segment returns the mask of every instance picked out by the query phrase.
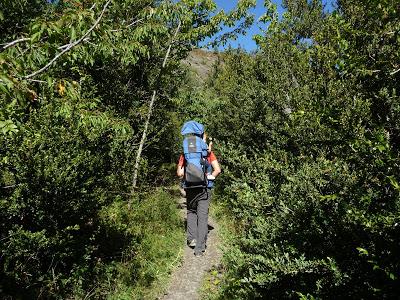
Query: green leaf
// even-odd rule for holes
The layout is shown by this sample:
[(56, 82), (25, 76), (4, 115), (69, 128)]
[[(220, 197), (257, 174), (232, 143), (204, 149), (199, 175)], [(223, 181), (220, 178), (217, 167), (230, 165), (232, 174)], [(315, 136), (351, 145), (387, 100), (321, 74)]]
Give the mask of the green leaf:
[(400, 186), (399, 184), (393, 175), (391, 176), (386, 177), (389, 179), (390, 183), (396, 190), (400, 190)]
[(379, 145), (375, 148), (379, 149), (377, 150), (382, 153), (386, 148), (384, 145)]
[(366, 249), (359, 247), (355, 248), (358, 250), (360, 255), (363, 255), (368, 256), (369, 253), (368, 252)]
[(70, 38), (73, 42), (76, 38), (76, 31), (74, 27), (72, 27), (71, 30), (70, 34)]
[(39, 23), (37, 23), (32, 26), (32, 31), (35, 32), (39, 30), (41, 26), (41, 24)]
[(31, 36), (31, 41), (32, 43), (37, 42), (39, 41), (41, 36), (41, 32), (39, 31), (35, 33)]
[(10, 120), (5, 120), (7, 121), (0, 121), (0, 129), (3, 134), (11, 134), (17, 132), (18, 132), (17, 126)]
[(9, 92), (7, 88), (4, 84), (0, 83), (0, 90), (6, 94), (10, 93)]

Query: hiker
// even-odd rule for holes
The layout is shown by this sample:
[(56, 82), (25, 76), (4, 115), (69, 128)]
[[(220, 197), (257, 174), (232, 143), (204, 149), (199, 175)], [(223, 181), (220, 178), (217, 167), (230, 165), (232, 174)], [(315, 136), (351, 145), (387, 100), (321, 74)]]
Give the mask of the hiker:
[(185, 136), (184, 143), (184, 153), (180, 156), (177, 169), (177, 175), (183, 179), (183, 186), (186, 193), (187, 207), (187, 242), (189, 247), (194, 248), (194, 255), (201, 256), (205, 253), (208, 230), (208, 214), (211, 197), (211, 190), (213, 186), (215, 178), (220, 174), (221, 170), (217, 159), (211, 148), (212, 142), (208, 146), (206, 143), (206, 136), (203, 125), (194, 121), (188, 121), (182, 128), (181, 134)]

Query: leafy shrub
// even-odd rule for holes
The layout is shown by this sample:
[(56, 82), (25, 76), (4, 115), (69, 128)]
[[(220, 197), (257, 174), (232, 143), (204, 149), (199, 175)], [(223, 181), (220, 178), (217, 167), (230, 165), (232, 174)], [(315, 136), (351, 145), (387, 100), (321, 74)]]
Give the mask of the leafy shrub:
[[(136, 287), (127, 287), (129, 281), (149, 286), (159, 276), (158, 271), (166, 274), (172, 264), (165, 261), (177, 256), (169, 247), (177, 243), (179, 236), (176, 231), (178, 225), (171, 198), (161, 194), (149, 196), (145, 190), (155, 190), (158, 184), (170, 183), (166, 176), (171, 170), (171, 162), (176, 159), (176, 135), (178, 119), (175, 103), (169, 99), (175, 96), (185, 75), (180, 64), (193, 46), (219, 30), (223, 24), (243, 19), (246, 26), (249, 19), (246, 10), (254, 1), (240, 1), (239, 8), (229, 15), (224, 13), (213, 14), (216, 8), (215, 2), (206, 0), (186, 1), (97, 0), (93, 1), (19, 1), (3, 1), (0, 5), (0, 21), (2, 45), (0, 53), (0, 297), (35, 298), (97, 297), (102, 298), (112, 290), (126, 289), (127, 298), (133, 298)], [(132, 190), (133, 165), (148, 116), (150, 100), (155, 90), (157, 97), (139, 165), (140, 189)], [(107, 210), (121, 218), (127, 224), (111, 223), (104, 215)], [(173, 48), (164, 66), (163, 61), (170, 44)], [(132, 205), (129, 210), (121, 201), (129, 201)], [(138, 296), (144, 290), (137, 287)], [(180, 30), (174, 38), (178, 23)], [(126, 215), (118, 210), (127, 210)]]
[[(399, 220), (400, 216), (397, 129), (399, 120), (391, 118), (397, 113), (398, 85), (395, 70), (380, 59), (382, 50), (390, 57), (397, 56), (398, 41), (385, 36), (388, 28), (396, 28), (393, 3), (377, 4), (373, 1), (360, 2), (350, 1), (339, 1), (338, 11), (328, 14), (324, 13), (320, 1), (299, 5), (287, 1), (287, 12), (280, 21), (272, 11), (267, 12), (265, 20), (272, 22), (264, 36), (256, 37), (261, 49), (254, 54), (237, 51), (228, 52), (217, 76), (208, 89), (212, 88), (218, 98), (219, 108), (207, 120), (217, 141), (224, 172), (219, 181), (218, 194), (231, 218), (235, 219), (237, 237), (225, 254), (226, 278), (220, 298), (248, 299), (261, 298), (322, 298), (375, 298), (395, 299), (399, 292)], [(369, 59), (368, 55), (375, 55), (376, 60)], [(370, 70), (380, 70), (378, 76)], [(367, 36), (372, 37), (372, 43), (368, 42)]]

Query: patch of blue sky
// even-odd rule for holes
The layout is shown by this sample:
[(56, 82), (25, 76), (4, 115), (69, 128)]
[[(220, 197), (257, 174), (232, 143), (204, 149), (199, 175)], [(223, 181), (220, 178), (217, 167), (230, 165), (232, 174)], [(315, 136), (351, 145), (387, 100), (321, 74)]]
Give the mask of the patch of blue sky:
[[(254, 40), (253, 41), (253, 36), (257, 34), (262, 34), (262, 31), (266, 29), (265, 26), (267, 25), (258, 22), (259, 19), (266, 11), (263, 0), (257, 0), (257, 5), (249, 11), (255, 16), (255, 21), (253, 25), (248, 29), (246, 35), (242, 35), (238, 36), (236, 40), (231, 40), (224, 45), (218, 47), (219, 50), (223, 50), (229, 47), (234, 48), (240, 48), (244, 49), (248, 51), (252, 51), (256, 50), (257, 46)], [(226, 11), (232, 11), (237, 4), (237, 0), (234, 1), (230, 0), (214, 0), (219, 8), (217, 9), (222, 9)], [(334, 0), (323, 0), (323, 3), (327, 12), (331, 12), (334, 8)], [(284, 10), (281, 0), (273, 0), (272, 2), (276, 4), (279, 16), (283, 14)], [(224, 27), (221, 33), (229, 32), (229, 28)], [(207, 40), (203, 45), (204, 45), (211, 40)]]

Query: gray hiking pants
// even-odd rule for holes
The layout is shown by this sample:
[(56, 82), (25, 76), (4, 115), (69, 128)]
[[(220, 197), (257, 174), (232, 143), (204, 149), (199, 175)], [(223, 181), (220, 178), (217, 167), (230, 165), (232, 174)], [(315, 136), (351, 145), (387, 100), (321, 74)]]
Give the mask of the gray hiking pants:
[(187, 210), (187, 238), (189, 242), (194, 239), (196, 239), (195, 254), (199, 254), (205, 250), (208, 232), (208, 218), (209, 206), (211, 199), (211, 190), (207, 188), (196, 188), (186, 190)]

